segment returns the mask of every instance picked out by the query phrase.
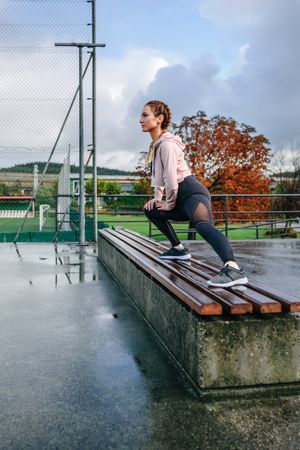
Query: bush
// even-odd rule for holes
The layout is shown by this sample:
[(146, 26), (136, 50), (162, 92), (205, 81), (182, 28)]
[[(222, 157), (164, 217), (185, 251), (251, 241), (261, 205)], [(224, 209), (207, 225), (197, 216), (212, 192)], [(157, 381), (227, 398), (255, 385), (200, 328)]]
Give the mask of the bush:
[(275, 228), (275, 229), (268, 231), (266, 231), (265, 235), (267, 236), (271, 236), (283, 238), (297, 238), (297, 231), (292, 228)]

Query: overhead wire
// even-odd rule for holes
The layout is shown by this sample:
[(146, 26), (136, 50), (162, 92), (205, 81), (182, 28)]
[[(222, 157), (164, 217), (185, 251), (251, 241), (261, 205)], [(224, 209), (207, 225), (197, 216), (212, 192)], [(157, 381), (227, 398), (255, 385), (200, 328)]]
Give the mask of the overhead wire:
[(29, 24), (25, 24), (7, 23), (0, 23), (0, 26), (7, 27), (11, 27), (9, 26), (16, 27), (36, 27), (34, 26), (41, 27), (56, 27), (75, 26), (89, 26), (89, 24), (85, 23), (74, 23), (70, 24), (66, 23), (62, 24), (37, 24), (33, 23)]

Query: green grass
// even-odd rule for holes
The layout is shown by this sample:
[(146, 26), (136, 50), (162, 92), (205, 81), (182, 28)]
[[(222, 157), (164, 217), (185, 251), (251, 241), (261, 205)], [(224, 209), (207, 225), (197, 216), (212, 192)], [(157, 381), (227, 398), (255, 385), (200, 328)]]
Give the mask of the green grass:
[[(17, 232), (23, 221), (23, 218), (0, 218), (0, 233), (6, 233)], [(23, 232), (39, 232), (39, 217), (33, 218), (27, 218), (24, 224)], [(43, 231), (51, 231), (55, 230), (55, 217), (47, 217), (46, 221), (43, 228)]]

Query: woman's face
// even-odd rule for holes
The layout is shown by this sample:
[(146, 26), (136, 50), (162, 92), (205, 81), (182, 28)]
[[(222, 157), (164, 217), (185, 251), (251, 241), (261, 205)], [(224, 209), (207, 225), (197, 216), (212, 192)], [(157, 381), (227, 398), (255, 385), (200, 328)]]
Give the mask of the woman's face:
[(140, 121), (139, 121), (141, 125), (144, 132), (150, 132), (161, 125), (163, 119), (163, 115), (155, 116), (151, 108), (149, 105), (145, 105), (141, 114)]

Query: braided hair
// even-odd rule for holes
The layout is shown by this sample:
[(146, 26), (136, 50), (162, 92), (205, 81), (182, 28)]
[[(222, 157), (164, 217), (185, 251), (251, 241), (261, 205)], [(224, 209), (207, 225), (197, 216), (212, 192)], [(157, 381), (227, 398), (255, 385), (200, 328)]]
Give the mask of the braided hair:
[(152, 111), (155, 116), (163, 115), (164, 119), (161, 125), (161, 129), (165, 131), (168, 129), (171, 123), (172, 112), (169, 106), (163, 102), (158, 100), (154, 100), (147, 102), (145, 106), (150, 106), (150, 107)]

